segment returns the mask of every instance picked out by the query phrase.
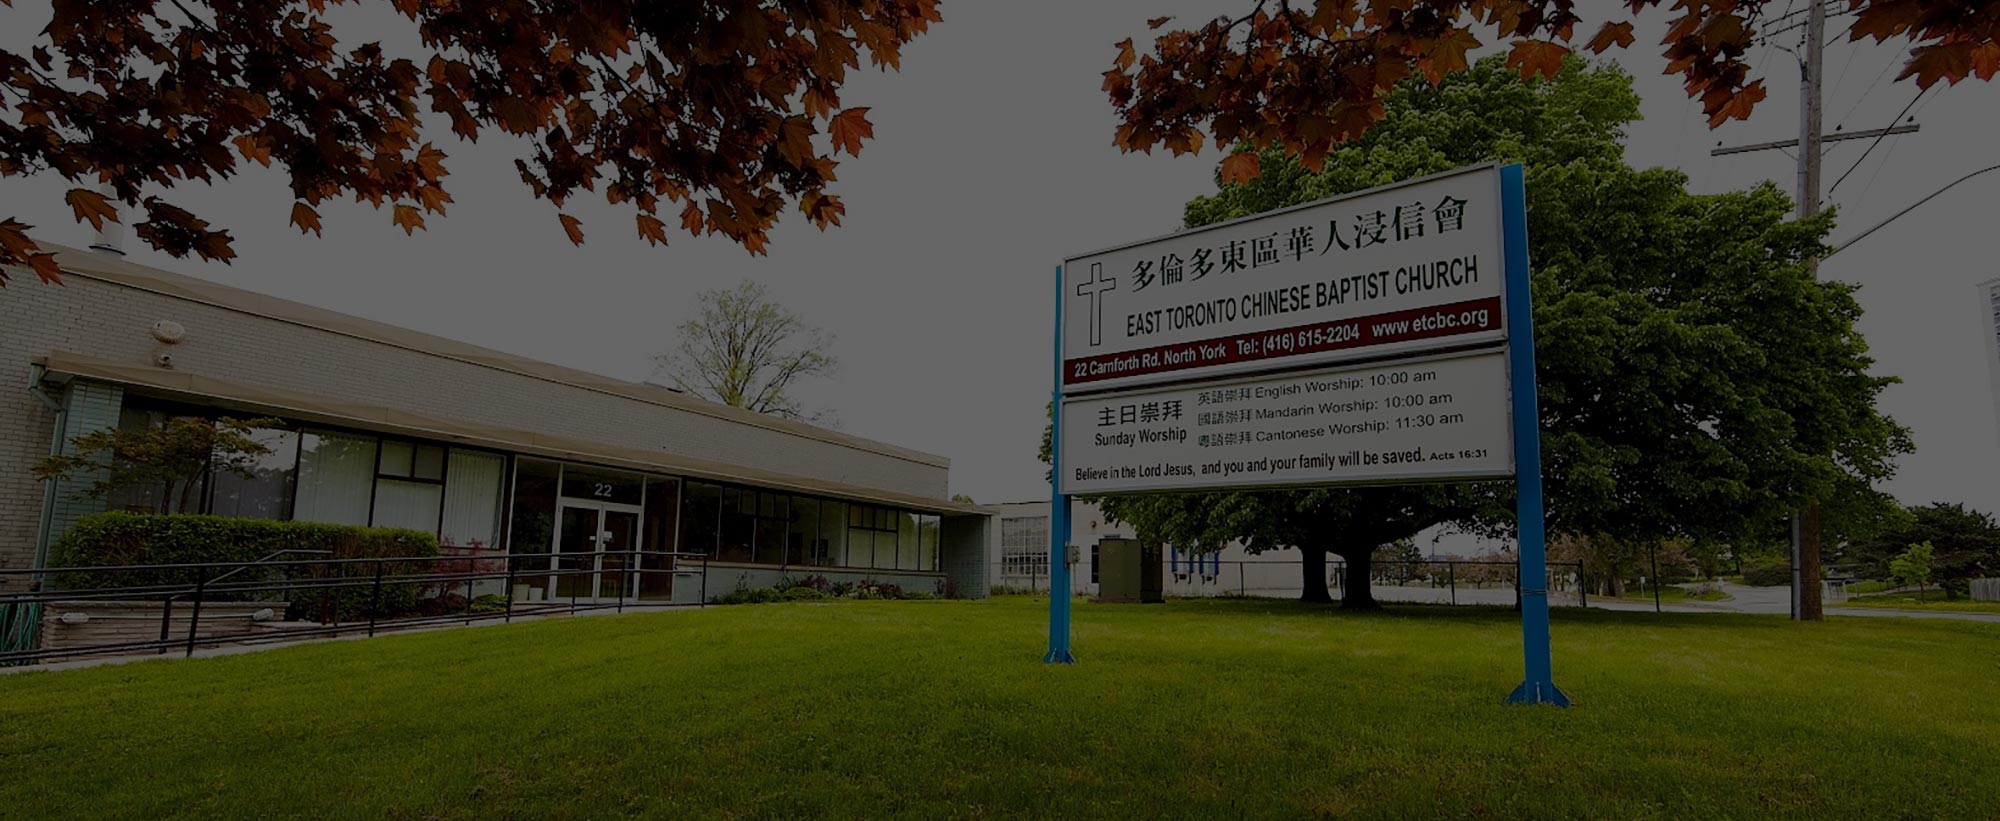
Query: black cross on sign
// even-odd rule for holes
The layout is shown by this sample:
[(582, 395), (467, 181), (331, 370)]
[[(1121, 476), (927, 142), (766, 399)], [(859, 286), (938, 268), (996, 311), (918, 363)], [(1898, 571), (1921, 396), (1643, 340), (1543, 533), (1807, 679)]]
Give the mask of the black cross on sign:
[(1116, 280), (1103, 275), (1101, 263), (1092, 263), (1090, 267), (1090, 279), (1078, 284), (1076, 290), (1077, 296), (1090, 298), (1089, 330), (1090, 346), (1101, 346), (1102, 328), (1102, 311), (1103, 301), (1100, 295), (1103, 291), (1115, 290), (1117, 286)]

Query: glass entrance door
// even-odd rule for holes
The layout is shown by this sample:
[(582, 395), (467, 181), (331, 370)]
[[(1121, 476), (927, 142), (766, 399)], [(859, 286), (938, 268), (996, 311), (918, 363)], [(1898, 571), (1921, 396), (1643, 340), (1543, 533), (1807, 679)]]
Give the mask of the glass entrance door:
[(635, 548), (639, 511), (603, 504), (572, 503), (565, 501), (560, 508), (557, 551), (551, 588), (555, 599), (613, 599), (630, 594), (631, 557), (626, 555), (600, 555), (600, 551), (629, 551)]
[[(634, 551), (639, 518), (637, 513), (623, 510), (605, 509), (602, 515), (600, 551)], [(598, 578), (597, 597), (612, 599), (624, 598), (633, 594), (629, 569), (635, 566), (632, 555), (607, 554), (600, 557), (599, 565), (602, 573)]]

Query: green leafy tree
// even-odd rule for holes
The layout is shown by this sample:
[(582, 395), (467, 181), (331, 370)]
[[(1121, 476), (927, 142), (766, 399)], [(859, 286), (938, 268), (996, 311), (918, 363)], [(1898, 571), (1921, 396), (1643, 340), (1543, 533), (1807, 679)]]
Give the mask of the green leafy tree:
[[(1191, 228), (1485, 161), (1525, 163), (1548, 515), (1551, 532), (1643, 545), (1668, 540), (1707, 545), (1765, 529), (1808, 499), (1825, 499), (1838, 534), (1859, 535), (1894, 515), (1893, 504), (1872, 485), (1893, 472), (1893, 457), (1910, 449), (1907, 431), (1875, 408), (1876, 395), (1895, 380), (1872, 375), (1851, 285), (1816, 281), (1804, 261), (1820, 249), (1830, 218), (1792, 222), (1790, 199), (1770, 185), (1716, 195), (1693, 195), (1678, 171), (1633, 169), (1623, 164), (1623, 129), (1638, 118), (1638, 101), (1624, 72), (1566, 59), (1552, 80), (1524, 80), (1495, 57), (1435, 84), (1413, 79), (1398, 84), (1377, 127), (1328, 154), (1320, 172), (1309, 171), (1278, 148), (1263, 153), (1263, 173), (1245, 182), (1219, 182), (1218, 192), (1189, 202), (1184, 215)], [(1511, 486), (1501, 483), (1448, 489), (1361, 489), (1201, 495), (1174, 506), (1160, 501), (1107, 502), (1106, 510), (1146, 535), (1204, 533), (1204, 547), (1241, 539), (1317, 551), (1341, 543), (1364, 563), (1375, 546), (1452, 520), (1499, 531), (1511, 527)], [(1385, 529), (1371, 499), (1414, 493)], [(1263, 525), (1231, 512), (1251, 505), (1284, 523)], [(1208, 510), (1212, 527), (1185, 524)]]
[(1891, 560), (1890, 571), (1894, 579), (1904, 585), (1917, 585), (1919, 589), (1919, 599), (1921, 599), (1931, 579), (1933, 568), (1934, 547), (1927, 541), (1910, 545), (1905, 551)]
[(831, 421), (827, 411), (805, 409), (792, 393), (795, 383), (804, 379), (831, 375), (838, 361), (830, 352), (832, 336), (806, 323), (801, 316), (772, 301), (762, 285), (746, 280), (733, 289), (703, 291), (699, 296), (699, 315), (678, 327), (674, 350), (655, 357), (656, 364), (680, 389), (731, 406), (792, 419), (817, 422)]
[(1968, 595), (1970, 580), (2000, 575), (2000, 526), (1992, 515), (1952, 502), (1909, 507), (1907, 517), (1896, 526), (1847, 545), (1842, 558), (1862, 564), (1862, 572), (1875, 577), (1893, 577), (1892, 559), (1908, 545), (1920, 543), (1934, 545), (1933, 568), (1934, 580), (1952, 597)]
[(69, 453), (47, 456), (33, 468), (38, 478), (84, 481), (84, 495), (101, 499), (127, 489), (158, 489), (157, 513), (197, 511), (200, 491), (213, 473), (220, 471), (251, 479), (258, 459), (272, 451), (255, 437), (256, 430), (282, 424), (279, 420), (266, 418), (243, 420), (225, 417), (214, 419), (184, 416), (168, 418), (163, 425), (99, 430), (72, 438)]

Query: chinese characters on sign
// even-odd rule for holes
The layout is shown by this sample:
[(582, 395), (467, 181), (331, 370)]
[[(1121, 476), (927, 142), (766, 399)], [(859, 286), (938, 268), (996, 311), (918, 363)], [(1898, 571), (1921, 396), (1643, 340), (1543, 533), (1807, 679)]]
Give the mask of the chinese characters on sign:
[(1434, 177), (1381, 191), (1318, 203), (1071, 259), (1064, 265), (1066, 303), (1063, 352), (1065, 393), (1078, 393), (1254, 370), (1301, 367), (1366, 356), (1411, 352), (1443, 344), (1475, 344), (1505, 337), (1500, 295), (1503, 275), (1495, 169), (1485, 168)]
[(1181, 418), (1181, 401), (1170, 400), (1163, 402), (1153, 402), (1131, 403), (1115, 406), (1106, 404), (1100, 410), (1098, 426), (1103, 427), (1136, 424), (1150, 424), (1156, 422), (1177, 420)]
[[(1332, 250), (1346, 251), (1424, 237), (1428, 225), (1435, 234), (1463, 230), (1466, 201), (1446, 195), (1431, 207), (1420, 202), (1352, 214), (1352, 222), (1344, 226), (1337, 218), (1326, 223), (1324, 235), (1331, 241), (1321, 244), (1317, 241), (1319, 225), (1298, 224), (1282, 232), (1283, 249), (1279, 249), (1279, 231), (1251, 238), (1247, 246), (1241, 241), (1229, 241), (1221, 245), (1223, 272), (1260, 268), (1289, 260), (1297, 263), (1310, 256), (1322, 256)], [(1186, 263), (1177, 251), (1168, 251), (1158, 258), (1138, 258), (1130, 272), (1135, 292), (1155, 286), (1171, 286), (1184, 280)], [(1208, 261), (1217, 249), (1203, 246), (1191, 252), (1196, 260), (1193, 276), (1198, 281), (1216, 268)]]

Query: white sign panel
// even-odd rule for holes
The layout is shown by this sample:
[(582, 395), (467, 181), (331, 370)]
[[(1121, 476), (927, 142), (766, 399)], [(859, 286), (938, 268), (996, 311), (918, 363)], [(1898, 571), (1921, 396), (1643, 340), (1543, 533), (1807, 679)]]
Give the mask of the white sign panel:
[(1343, 483), (1381, 483), (1510, 476), (1514, 467), (1507, 357), (1502, 351), (1452, 357), (1409, 360), (1371, 367), (1226, 380), (1194, 386), (1092, 395), (1066, 401), (1062, 409), (1061, 494), (1087, 494)]
[(1238, 373), (1282, 369), (1504, 339), (1502, 296), (1505, 279), (1498, 169), (1489, 166), (1441, 175), (1073, 258), (1063, 265), (1063, 390), (1069, 394)]

